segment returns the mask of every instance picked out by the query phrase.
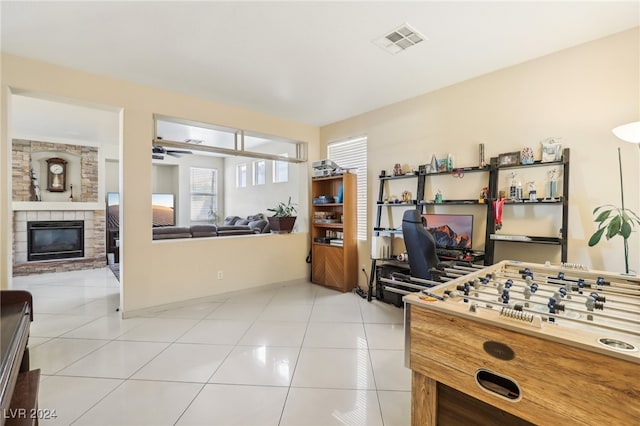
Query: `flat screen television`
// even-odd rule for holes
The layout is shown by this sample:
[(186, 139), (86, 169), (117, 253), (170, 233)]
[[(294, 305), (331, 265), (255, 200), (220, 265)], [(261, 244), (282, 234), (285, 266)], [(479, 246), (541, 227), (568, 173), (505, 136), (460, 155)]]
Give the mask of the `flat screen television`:
[[(165, 226), (175, 226), (175, 199), (174, 194), (152, 193), (152, 222), (154, 227)], [(119, 225), (119, 193), (109, 192), (107, 195), (107, 226), (110, 228), (117, 228)]]
[(422, 215), (426, 222), (426, 228), (434, 237), (438, 248), (466, 250), (464, 249), (472, 249), (473, 221), (473, 215), (451, 214), (424, 214)]

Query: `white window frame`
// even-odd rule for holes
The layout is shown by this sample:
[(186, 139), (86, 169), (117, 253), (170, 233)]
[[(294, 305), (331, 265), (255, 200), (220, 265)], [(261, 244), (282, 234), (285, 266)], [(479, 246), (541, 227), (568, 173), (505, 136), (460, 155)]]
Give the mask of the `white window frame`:
[(367, 136), (347, 140), (331, 142), (327, 147), (327, 158), (333, 161), (339, 166), (345, 168), (356, 168), (355, 173), (357, 176), (357, 187), (356, 191), (357, 199), (357, 240), (366, 241), (368, 237), (367, 218), (367, 210), (368, 206), (367, 195)]
[(243, 188), (247, 187), (247, 164), (245, 163), (241, 163), (236, 165), (236, 188)]
[[(252, 163), (252, 173), (253, 171), (252, 181), (254, 186), (266, 185), (266, 160), (257, 160)], [(260, 172), (259, 167), (262, 164), (262, 169)]]
[[(200, 167), (190, 167), (189, 183), (190, 201), (189, 217), (191, 222), (206, 222), (215, 221), (218, 209), (217, 202), (218, 170), (214, 168)], [(194, 191), (193, 180), (195, 170), (202, 172), (211, 172), (212, 182), (212, 192)], [(212, 207), (206, 218), (205, 218), (200, 215), (194, 217), (194, 197), (211, 197), (211, 205)]]
[[(272, 179), (273, 183), (285, 183), (289, 181), (289, 162), (283, 161), (273, 160), (272, 165)], [(283, 153), (279, 155), (285, 158), (289, 156), (288, 153)]]

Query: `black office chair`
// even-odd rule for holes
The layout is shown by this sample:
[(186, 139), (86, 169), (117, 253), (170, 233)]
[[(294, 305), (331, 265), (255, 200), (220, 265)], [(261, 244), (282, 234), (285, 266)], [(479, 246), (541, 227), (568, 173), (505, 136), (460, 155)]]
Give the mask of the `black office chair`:
[(426, 229), (424, 220), (419, 211), (415, 209), (404, 211), (402, 222), (402, 230), (407, 253), (411, 276), (417, 278), (429, 280), (435, 280), (440, 275), (436, 269), (440, 263), (439, 259), (436, 252), (436, 243), (432, 234)]

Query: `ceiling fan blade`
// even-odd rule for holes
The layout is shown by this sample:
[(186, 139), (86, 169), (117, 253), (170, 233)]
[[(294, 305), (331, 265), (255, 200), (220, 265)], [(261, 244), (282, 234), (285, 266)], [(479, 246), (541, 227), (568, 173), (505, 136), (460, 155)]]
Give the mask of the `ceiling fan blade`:
[[(171, 149), (167, 149), (163, 146), (155, 144), (152, 147), (152, 153), (160, 156), (165, 155), (169, 155), (176, 158), (181, 158), (182, 154), (192, 154), (192, 151), (188, 150)], [(155, 158), (157, 157), (152, 157)]]

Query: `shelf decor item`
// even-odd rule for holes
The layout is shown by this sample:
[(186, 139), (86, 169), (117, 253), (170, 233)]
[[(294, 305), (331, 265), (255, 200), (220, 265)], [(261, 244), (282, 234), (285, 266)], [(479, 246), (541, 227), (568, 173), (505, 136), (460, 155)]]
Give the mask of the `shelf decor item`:
[(267, 209), (269, 211), (274, 212), (273, 216), (268, 217), (272, 233), (291, 233), (297, 217), (295, 215), (297, 212), (295, 205), (291, 202), (291, 198), (290, 196), (287, 203), (279, 202), (276, 207)]
[(519, 163), (520, 156), (520, 152), (509, 152), (511, 153), (507, 153), (499, 154), (498, 161), (498, 166), (507, 166), (518, 165)]
[(522, 151), (521, 156), (521, 164), (526, 165), (533, 164), (534, 162), (534, 154), (533, 149), (529, 147), (525, 147)]
[(41, 194), (37, 175), (33, 168), (30, 168), (30, 177), (31, 181), (30, 190), (31, 201), (41, 201)]
[[(629, 275), (629, 252), (628, 239), (636, 225), (640, 226), (640, 217), (634, 212), (625, 208), (624, 198), (623, 179), (621, 155), (621, 150), (618, 146), (619, 174), (620, 178), (621, 200), (621, 208), (611, 205), (607, 205), (596, 207), (593, 211), (593, 215), (598, 214), (594, 221), (598, 224), (598, 230), (590, 237), (588, 245), (591, 247), (595, 246), (601, 239), (604, 234), (607, 240), (619, 235), (623, 238), (624, 248), (625, 273)], [(613, 133), (619, 138), (627, 142), (635, 143), (640, 145), (640, 121), (620, 126), (613, 129)]]
[(47, 190), (50, 192), (66, 192), (66, 186), (67, 161), (61, 158), (50, 158), (46, 160), (47, 164)]
[(553, 162), (562, 160), (562, 149), (561, 138), (549, 138), (541, 142), (542, 151), (541, 163)]

